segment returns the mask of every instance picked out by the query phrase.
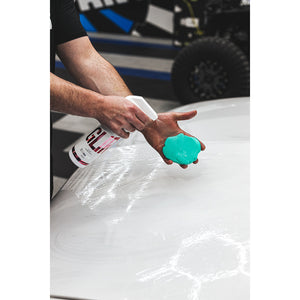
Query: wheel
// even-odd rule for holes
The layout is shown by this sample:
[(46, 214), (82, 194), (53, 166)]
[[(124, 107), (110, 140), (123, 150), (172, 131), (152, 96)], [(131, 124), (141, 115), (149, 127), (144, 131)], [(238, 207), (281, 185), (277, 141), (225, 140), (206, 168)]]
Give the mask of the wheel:
[(247, 58), (240, 49), (231, 42), (224, 39), (213, 37), (199, 39), (182, 49), (176, 57), (172, 67), (171, 78), (175, 94), (180, 101), (184, 104), (206, 100), (243, 96), (249, 96), (250, 90), (250, 70)]

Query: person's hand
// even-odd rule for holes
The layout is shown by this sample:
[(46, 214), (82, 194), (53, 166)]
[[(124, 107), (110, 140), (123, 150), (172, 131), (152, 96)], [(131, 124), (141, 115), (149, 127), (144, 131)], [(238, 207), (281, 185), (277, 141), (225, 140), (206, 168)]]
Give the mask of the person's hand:
[[(178, 126), (177, 121), (186, 120), (193, 118), (197, 113), (197, 111), (192, 111), (188, 112), (176, 112), (164, 113), (158, 114), (158, 119), (155, 121), (148, 124), (142, 132), (142, 133), (147, 141), (160, 155), (166, 164), (172, 164), (173, 162), (165, 157), (162, 150), (164, 146), (166, 139), (171, 136), (175, 136), (181, 133), (191, 137), (193, 136), (184, 131)], [(201, 147), (201, 151), (205, 150), (205, 145), (200, 141)], [(187, 168), (187, 165), (179, 165), (183, 168)], [(192, 163), (198, 163), (198, 159)]]
[(96, 110), (94, 117), (102, 124), (106, 126), (119, 136), (123, 138), (129, 138), (129, 132), (133, 132), (137, 129), (138, 131), (142, 131), (146, 125), (153, 121), (141, 110), (135, 105), (124, 97), (116, 96), (104, 96), (99, 103), (99, 109)]

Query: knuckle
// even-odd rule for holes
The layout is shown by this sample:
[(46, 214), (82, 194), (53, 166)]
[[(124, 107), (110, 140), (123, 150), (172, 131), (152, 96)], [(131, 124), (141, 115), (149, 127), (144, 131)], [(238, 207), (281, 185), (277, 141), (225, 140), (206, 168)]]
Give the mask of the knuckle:
[(118, 131), (117, 129), (117, 133), (120, 137), (124, 137), (125, 132), (119, 129)]
[(136, 112), (138, 108), (137, 107), (135, 104), (131, 103), (130, 104), (129, 108), (132, 112)]
[(145, 125), (143, 124), (139, 124), (139, 128), (138, 128), (141, 132), (145, 127)]
[(117, 125), (113, 125), (111, 128), (113, 132), (120, 136), (121, 136), (122, 132), (121, 128), (119, 128), (121, 127)]
[(118, 127), (116, 124), (112, 124), (111, 127), (111, 129), (115, 132), (117, 132), (119, 128)]
[(134, 121), (135, 117), (136, 116), (132, 113), (127, 113), (126, 117), (126, 121), (127, 120), (130, 122)]
[(131, 126), (129, 122), (127, 121), (129, 120), (124, 120), (124, 121), (121, 126), (123, 128), (126, 130), (129, 130)]
[(129, 102), (127, 105), (127, 111), (131, 113), (130, 114), (135, 112), (136, 111), (136, 107), (133, 103)]

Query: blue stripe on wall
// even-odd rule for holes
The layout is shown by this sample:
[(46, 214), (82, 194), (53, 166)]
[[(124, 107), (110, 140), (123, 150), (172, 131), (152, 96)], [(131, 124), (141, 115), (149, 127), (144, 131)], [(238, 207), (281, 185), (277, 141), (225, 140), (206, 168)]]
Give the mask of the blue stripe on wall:
[(172, 49), (176, 50), (179, 48), (172, 45), (159, 44), (155, 43), (148, 43), (136, 41), (118, 40), (109, 39), (93, 37), (90, 37), (91, 42), (96, 42), (108, 44), (114, 44), (128, 46), (144, 47), (151, 48), (155, 48)]
[(60, 61), (55, 61), (55, 68), (65, 69), (65, 68), (62, 62)]
[(82, 25), (86, 31), (94, 32), (98, 31), (96, 29), (86, 17), (82, 14), (78, 15), (80, 16), (80, 21)]
[(169, 81), (171, 80), (171, 76), (170, 73), (157, 71), (152, 71), (139, 69), (120, 67), (115, 67), (118, 72), (122, 75), (128, 76), (132, 76), (146, 78), (164, 80)]
[(99, 12), (114, 23), (124, 31), (127, 33), (131, 30), (133, 23), (134, 22), (116, 13), (110, 9), (103, 9), (99, 11)]
[[(115, 68), (119, 73), (120, 75), (125, 76), (131, 76), (145, 78), (152, 79), (156, 79), (160, 80), (169, 81), (171, 80), (171, 74), (167, 72), (153, 71), (138, 69), (122, 67), (115, 67)], [(57, 68), (65, 69), (65, 68), (62, 62), (58, 61), (56, 61), (55, 66)]]

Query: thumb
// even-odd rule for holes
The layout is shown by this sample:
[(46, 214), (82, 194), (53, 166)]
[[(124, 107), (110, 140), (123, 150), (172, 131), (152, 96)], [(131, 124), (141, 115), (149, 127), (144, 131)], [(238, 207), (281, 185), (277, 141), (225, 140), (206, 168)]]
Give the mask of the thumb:
[(197, 115), (197, 111), (195, 109), (194, 111), (184, 112), (179, 112), (175, 113), (174, 117), (176, 121), (184, 120), (188, 120), (196, 116)]

